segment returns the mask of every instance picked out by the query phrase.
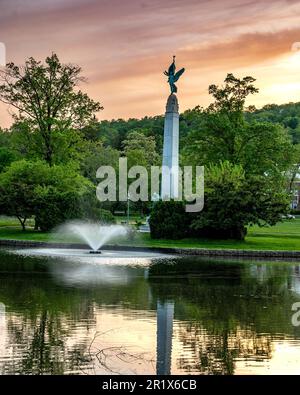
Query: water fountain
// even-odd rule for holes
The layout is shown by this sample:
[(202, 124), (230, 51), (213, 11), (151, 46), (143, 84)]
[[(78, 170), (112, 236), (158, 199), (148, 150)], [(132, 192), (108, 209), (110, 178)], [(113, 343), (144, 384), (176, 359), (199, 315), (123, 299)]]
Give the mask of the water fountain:
[[(131, 248), (126, 247), (123, 251), (118, 247), (102, 248), (106, 245), (114, 240), (118, 240), (127, 235), (128, 227), (121, 225), (105, 225), (98, 223), (83, 221), (72, 221), (64, 224), (55, 229), (52, 234), (53, 247), (50, 242), (48, 247), (14, 249), (12, 252), (20, 255), (56, 257), (62, 257), (73, 262), (77, 261), (83, 263), (89, 262), (109, 264), (113, 264), (117, 258), (118, 264), (136, 264), (140, 265), (149, 264), (149, 259), (165, 257), (166, 255), (161, 253), (147, 250)], [(84, 243), (89, 249), (82, 248)], [(79, 242), (81, 246), (73, 244)], [(56, 244), (59, 239), (59, 245)]]
[(94, 254), (101, 254), (100, 248), (109, 241), (116, 237), (126, 236), (127, 232), (127, 227), (120, 225), (102, 225), (99, 223), (95, 223), (80, 221), (73, 221), (75, 222), (70, 222), (61, 226), (58, 231), (71, 236), (75, 237), (86, 244), (90, 247), (89, 253)]

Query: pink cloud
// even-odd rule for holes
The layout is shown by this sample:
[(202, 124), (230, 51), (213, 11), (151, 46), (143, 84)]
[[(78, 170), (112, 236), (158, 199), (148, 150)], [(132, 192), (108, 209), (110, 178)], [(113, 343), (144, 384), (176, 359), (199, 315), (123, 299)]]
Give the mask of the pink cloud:
[[(266, 0), (259, 1), (243, 0), (186, 0), (183, 4), (182, 0), (46, 0), (42, 2), (37, 0), (1, 0), (0, 11), (0, 40), (6, 44), (8, 60), (21, 64), (26, 57), (33, 56), (41, 60), (53, 51), (57, 53), (63, 61), (80, 64), (90, 83), (84, 87), (92, 96), (105, 104), (105, 110), (102, 115), (106, 117), (131, 116), (142, 116), (164, 111), (164, 96), (168, 93), (162, 73), (174, 52), (178, 55), (178, 62), (187, 67), (187, 72), (181, 86), (190, 88), (183, 92), (186, 103), (193, 103), (195, 92), (190, 89), (192, 85), (206, 89), (198, 80), (205, 69), (205, 81), (206, 85), (214, 81), (220, 71), (225, 75), (233, 69), (249, 67), (252, 71), (262, 62), (274, 59), (290, 50), (292, 42), (300, 40), (299, 22), (300, 14), (300, 1)], [(9, 119), (4, 106), (0, 105), (0, 124), (8, 125)]]

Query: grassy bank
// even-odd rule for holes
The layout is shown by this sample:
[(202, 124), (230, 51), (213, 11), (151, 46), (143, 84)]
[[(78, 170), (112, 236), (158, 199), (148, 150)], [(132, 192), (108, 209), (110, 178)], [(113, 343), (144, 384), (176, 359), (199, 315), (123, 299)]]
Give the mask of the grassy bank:
[[(300, 250), (300, 219), (294, 219), (280, 223), (273, 227), (266, 227), (260, 228), (256, 226), (249, 229), (248, 235), (245, 241), (221, 240), (196, 239), (170, 240), (152, 240), (149, 234), (142, 233), (137, 235), (134, 240), (123, 239), (115, 240), (111, 243), (122, 245), (128, 245), (162, 247), (202, 248), (240, 249), (261, 250)], [(62, 236), (57, 236), (47, 233), (37, 232), (30, 228), (24, 233), (20, 228), (16, 220), (9, 218), (0, 217), (0, 239), (30, 240), (31, 241), (54, 241), (58, 242), (75, 241)]]

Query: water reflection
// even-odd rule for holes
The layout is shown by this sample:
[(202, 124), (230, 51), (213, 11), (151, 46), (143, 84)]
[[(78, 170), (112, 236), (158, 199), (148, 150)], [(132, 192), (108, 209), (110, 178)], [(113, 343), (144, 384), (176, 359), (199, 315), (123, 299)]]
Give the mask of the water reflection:
[[(161, 260), (154, 259), (149, 267), (137, 264), (129, 265), (106, 265), (89, 262), (85, 265), (81, 262), (56, 258), (21, 256), (0, 252), (0, 373), (5, 374), (90, 374), (99, 373), (149, 374), (187, 373), (220, 374), (261, 373), (300, 373), (300, 329), (291, 325), (291, 305), (300, 300), (299, 289), (299, 264), (248, 262), (212, 262), (194, 258)], [(5, 312), (1, 317), (1, 305)]]
[(300, 295), (300, 264), (299, 266), (295, 266), (293, 269), (293, 276), (289, 277), (288, 285), (289, 289), (293, 291), (297, 294)]
[(138, 277), (147, 275), (148, 268), (135, 268), (123, 266), (104, 265), (98, 266), (91, 264), (86, 265), (86, 264), (81, 263), (79, 264), (71, 264), (57, 265), (51, 268), (51, 272), (57, 283), (62, 283), (69, 286), (78, 286), (82, 287), (91, 286), (110, 285), (121, 286), (128, 285), (134, 281)]
[(172, 342), (173, 329), (174, 309), (174, 302), (172, 301), (170, 302), (166, 301), (162, 303), (159, 300), (157, 303), (157, 354), (156, 373), (159, 375), (169, 375), (171, 372), (171, 364)]
[(5, 306), (4, 304), (0, 302), (0, 355), (5, 355), (6, 334), (6, 328), (5, 311)]

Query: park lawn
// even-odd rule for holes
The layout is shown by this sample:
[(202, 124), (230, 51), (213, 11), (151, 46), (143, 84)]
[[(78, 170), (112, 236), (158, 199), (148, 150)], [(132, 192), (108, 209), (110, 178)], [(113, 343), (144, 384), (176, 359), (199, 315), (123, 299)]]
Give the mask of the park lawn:
[[(0, 228), (3, 227), (15, 227), (19, 228), (20, 227), (20, 223), (17, 218), (13, 217), (5, 216), (0, 216)], [(27, 225), (30, 226), (34, 226), (34, 220), (32, 219), (28, 219), (27, 221)]]
[[(149, 234), (145, 233), (141, 233), (137, 234), (134, 240), (122, 239), (112, 241), (111, 244), (136, 246), (155, 247), (203, 248), (222, 249), (238, 249), (261, 250), (300, 250), (300, 218), (293, 220), (287, 220), (272, 227), (264, 227), (260, 228), (256, 226), (250, 228), (245, 241), (223, 240), (196, 239), (170, 240), (152, 240)], [(56, 236), (50, 233), (37, 232), (30, 228), (24, 233), (16, 223), (7, 219), (0, 218), (0, 239), (28, 240), (31, 241), (57, 242), (76, 241)]]

